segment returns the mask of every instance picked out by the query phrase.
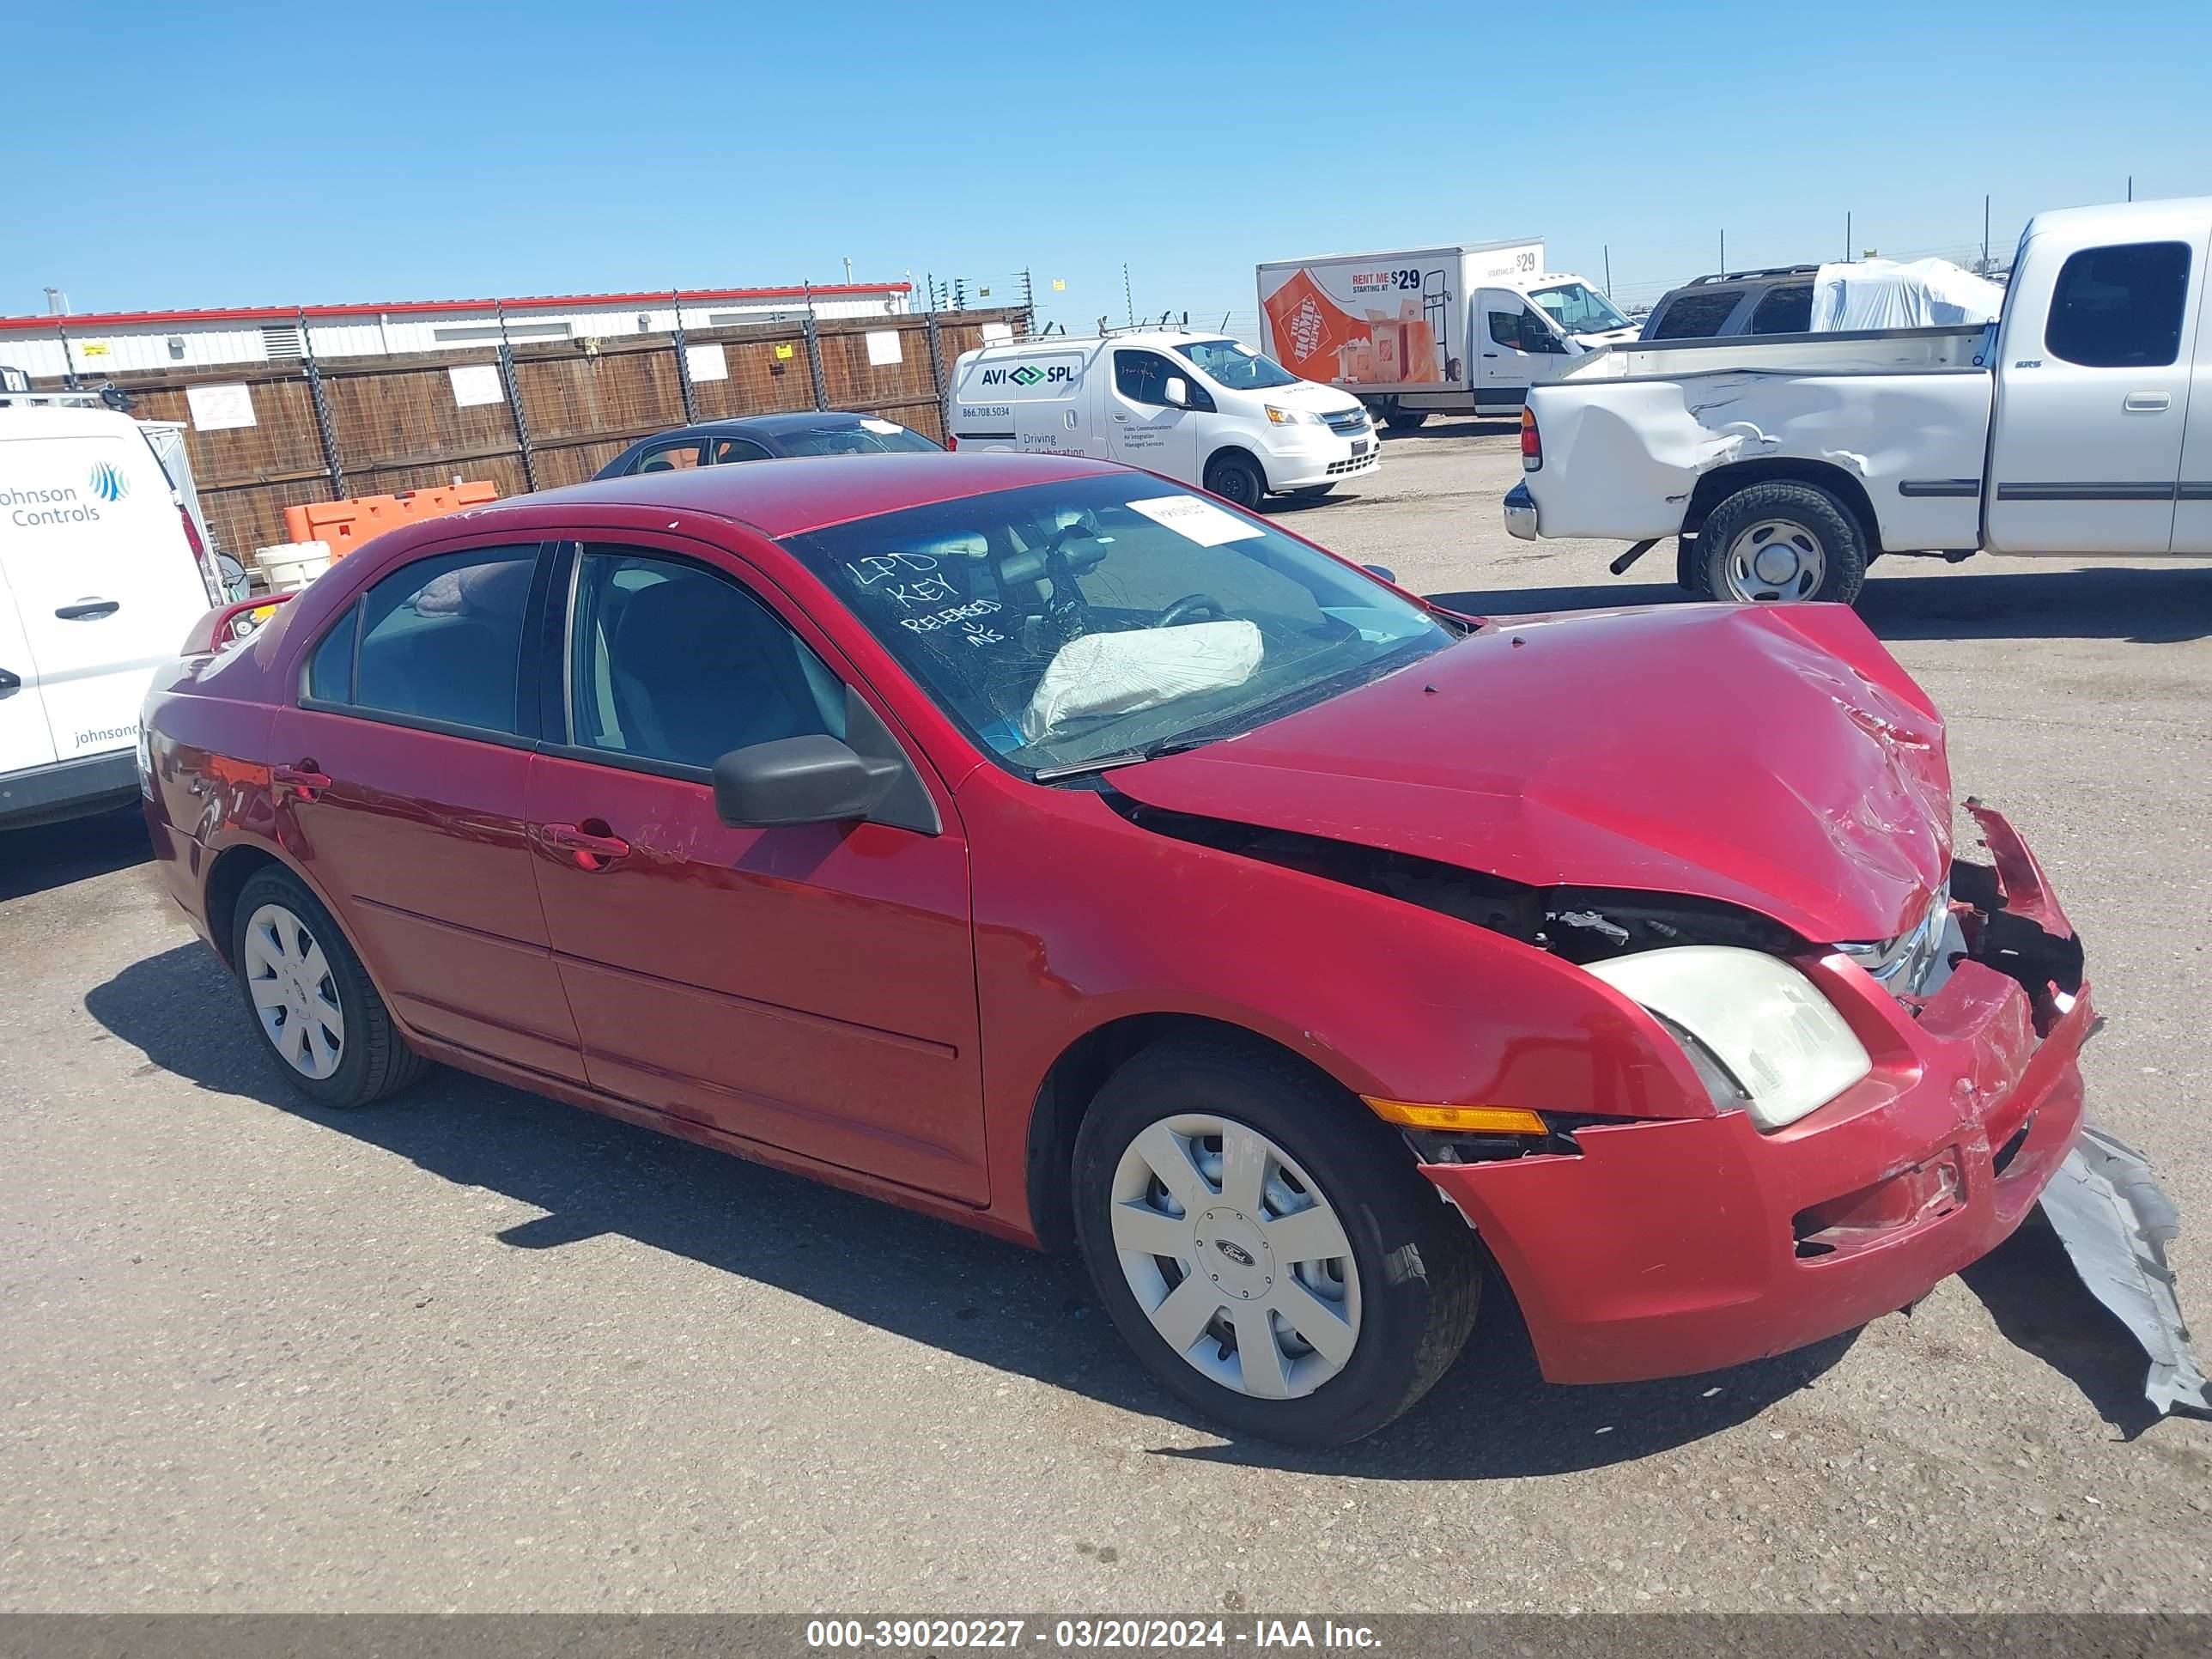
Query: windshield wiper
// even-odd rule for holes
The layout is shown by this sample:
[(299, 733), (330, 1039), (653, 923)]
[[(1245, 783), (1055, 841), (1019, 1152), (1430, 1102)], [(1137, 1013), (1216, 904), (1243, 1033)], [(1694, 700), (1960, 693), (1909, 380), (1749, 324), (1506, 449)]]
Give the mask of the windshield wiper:
[(1114, 769), (1188, 751), (1222, 740), (1218, 735), (1177, 737), (1128, 750), (1117, 751), (1082, 762), (1040, 769), (1031, 774), (1034, 781), (1043, 782)]

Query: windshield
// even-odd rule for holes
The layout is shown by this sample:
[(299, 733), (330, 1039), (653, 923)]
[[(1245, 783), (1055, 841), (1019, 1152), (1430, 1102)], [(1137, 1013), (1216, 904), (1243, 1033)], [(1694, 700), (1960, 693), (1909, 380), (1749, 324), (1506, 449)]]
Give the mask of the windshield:
[(786, 544), (834, 590), (933, 698), (988, 751), (1024, 773), (1079, 768), (1164, 747), (1231, 736), (1426, 656), (1457, 636), (1440, 618), (1369, 578), (1268, 526), (1151, 476), (1115, 474), (983, 495), (882, 515), (790, 538)]
[(1232, 390), (1261, 390), (1297, 384), (1300, 379), (1266, 356), (1254, 353), (1232, 340), (1222, 339), (1182, 344), (1174, 349), (1222, 386)]
[(935, 451), (940, 447), (925, 436), (890, 421), (868, 417), (855, 423), (778, 433), (776, 441), (789, 457)]
[(1579, 282), (1533, 291), (1532, 297), (1562, 330), (1569, 333), (1603, 332), (1632, 326), (1626, 316), (1601, 295)]

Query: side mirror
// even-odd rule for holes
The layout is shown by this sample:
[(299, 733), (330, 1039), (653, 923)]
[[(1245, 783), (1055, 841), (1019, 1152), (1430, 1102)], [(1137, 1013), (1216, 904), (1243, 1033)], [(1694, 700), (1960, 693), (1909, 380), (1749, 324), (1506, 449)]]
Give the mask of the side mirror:
[(1367, 563), (1363, 568), (1382, 580), (1395, 586), (1398, 579), (1395, 572), (1392, 568), (1376, 563)]
[(773, 740), (730, 750), (719, 758), (712, 769), (717, 815), (732, 827), (772, 827), (866, 819), (887, 794), (904, 769), (893, 761), (867, 761), (842, 741), (825, 735), (808, 735)]
[(1170, 406), (1186, 409), (1191, 406), (1189, 386), (1186, 380), (1179, 376), (1170, 376), (1165, 380), (1163, 391), (1164, 398)]

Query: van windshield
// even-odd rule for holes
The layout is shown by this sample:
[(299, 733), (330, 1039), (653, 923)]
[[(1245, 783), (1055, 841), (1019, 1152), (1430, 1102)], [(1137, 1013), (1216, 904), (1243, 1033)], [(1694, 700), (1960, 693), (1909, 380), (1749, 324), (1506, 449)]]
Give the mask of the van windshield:
[(1231, 339), (1222, 339), (1180, 344), (1174, 349), (1220, 386), (1231, 390), (1263, 390), (1300, 383), (1299, 379), (1267, 356), (1249, 351)]
[(1607, 331), (1632, 326), (1626, 316), (1601, 295), (1580, 283), (1571, 283), (1533, 291), (1531, 296), (1561, 329), (1570, 334)]
[(873, 517), (788, 538), (784, 544), (831, 588), (933, 700), (988, 753), (1030, 776), (1080, 772), (1234, 735), (1420, 659), (1458, 636), (1442, 618), (1372, 579), (1267, 526), (1150, 475), (1117, 472), (986, 494)]

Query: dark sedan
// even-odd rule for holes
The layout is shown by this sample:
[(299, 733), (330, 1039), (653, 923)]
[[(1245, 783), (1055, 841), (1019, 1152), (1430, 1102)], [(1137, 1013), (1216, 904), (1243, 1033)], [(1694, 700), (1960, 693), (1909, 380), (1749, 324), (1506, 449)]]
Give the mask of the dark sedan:
[(865, 413), (816, 410), (742, 417), (699, 423), (639, 441), (615, 458), (594, 476), (601, 479), (775, 458), (912, 453), (939, 451), (942, 447), (922, 434), (893, 422)]

